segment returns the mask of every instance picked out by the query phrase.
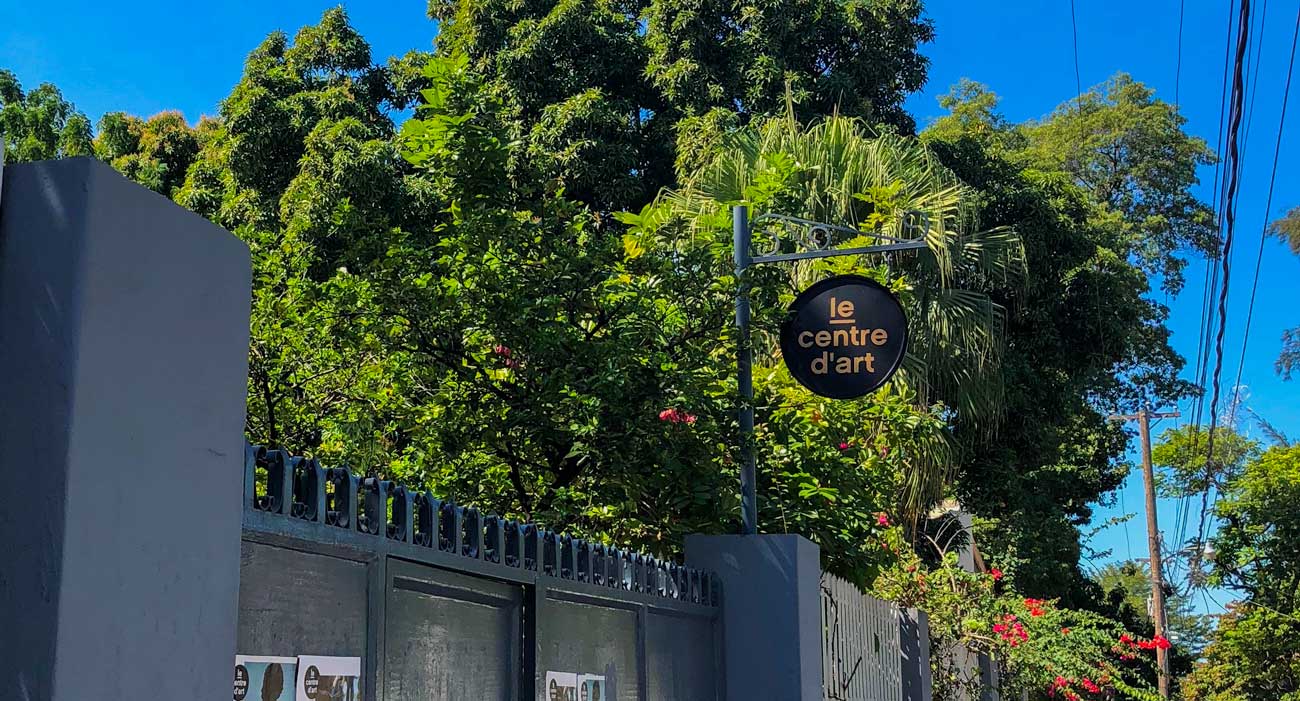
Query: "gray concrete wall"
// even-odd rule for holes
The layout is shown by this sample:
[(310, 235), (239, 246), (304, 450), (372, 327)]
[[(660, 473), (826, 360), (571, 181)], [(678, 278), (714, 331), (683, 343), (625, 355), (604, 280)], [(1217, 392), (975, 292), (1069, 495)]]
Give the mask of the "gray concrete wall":
[(237, 238), (89, 158), (4, 167), (0, 220), (0, 472), (11, 489), (0, 505), (0, 544), (7, 559), (0, 575), (0, 669), (7, 694), (24, 701), (228, 699), (235, 642), (239, 567), (244, 409), (251, 271), (248, 250)]
[(790, 701), (821, 701), (821, 647), (822, 641), (819, 549), (815, 544), (797, 535), (717, 536), (693, 535), (686, 538), (686, 561), (689, 566), (712, 570), (721, 579), (724, 629), (726, 697), (732, 701), (759, 699), (780, 699)]

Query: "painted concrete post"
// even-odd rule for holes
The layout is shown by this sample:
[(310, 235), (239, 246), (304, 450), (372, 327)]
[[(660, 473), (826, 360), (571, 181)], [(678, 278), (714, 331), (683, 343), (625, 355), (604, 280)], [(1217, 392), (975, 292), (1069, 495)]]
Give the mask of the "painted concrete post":
[(0, 504), (0, 671), (7, 699), (46, 701), (230, 698), (239, 576), (244, 415), (251, 274), (248, 248), (234, 236), (89, 158), (5, 166), (0, 204), (0, 472), (8, 488)]
[(688, 535), (685, 545), (687, 565), (712, 570), (721, 581), (724, 633), (726, 698), (730, 701), (749, 701), (753, 699), (781, 699), (787, 701), (822, 701), (822, 638), (819, 547), (799, 535)]
[(903, 691), (902, 698), (906, 701), (932, 701), (932, 690), (930, 666), (930, 647), (928, 619), (925, 613), (913, 608), (899, 610), (898, 616), (900, 631), (902, 678)]

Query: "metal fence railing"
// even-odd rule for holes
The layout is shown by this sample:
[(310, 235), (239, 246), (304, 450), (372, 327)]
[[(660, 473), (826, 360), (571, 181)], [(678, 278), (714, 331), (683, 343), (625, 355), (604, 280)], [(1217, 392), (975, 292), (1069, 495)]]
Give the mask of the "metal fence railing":
[(900, 629), (899, 609), (894, 605), (863, 594), (855, 585), (829, 574), (823, 574), (821, 581), (823, 640), (822, 660), (823, 674), (823, 697), (828, 701), (904, 701), (902, 675), (903, 653)]
[[(324, 468), (317, 461), (258, 446), (249, 446), (245, 469), (245, 527), (316, 539), (333, 531), (332, 541), (345, 535), (350, 544), (360, 544), (378, 553), (395, 547), (397, 555), (472, 572), (519, 580), (518, 573), (545, 576), (712, 607), (719, 605), (719, 586), (710, 573), (647, 555), (556, 533), (538, 525), (521, 523), (437, 498), (431, 492), (409, 489), (392, 481), (356, 476), (344, 468)], [(260, 514), (282, 518), (258, 519)]]

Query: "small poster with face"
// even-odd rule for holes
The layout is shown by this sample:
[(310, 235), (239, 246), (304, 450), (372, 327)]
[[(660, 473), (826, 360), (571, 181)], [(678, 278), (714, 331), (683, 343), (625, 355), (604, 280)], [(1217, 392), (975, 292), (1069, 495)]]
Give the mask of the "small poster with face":
[(555, 672), (548, 671), (546, 675), (545, 689), (547, 701), (577, 701), (577, 689), (578, 677), (577, 673)]
[(360, 683), (361, 658), (355, 657), (298, 656), (296, 701), (362, 701), (362, 691)]
[(294, 685), (296, 677), (297, 657), (254, 656), (236, 655), (235, 660), (233, 697), (234, 701), (294, 701)]
[(590, 675), (579, 675), (578, 680), (578, 701), (608, 701), (608, 696), (606, 692), (606, 681), (604, 676)]

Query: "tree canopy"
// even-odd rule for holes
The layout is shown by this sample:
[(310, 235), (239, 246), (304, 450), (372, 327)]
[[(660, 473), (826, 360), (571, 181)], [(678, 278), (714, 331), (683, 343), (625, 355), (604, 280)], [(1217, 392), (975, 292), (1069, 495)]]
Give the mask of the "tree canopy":
[(1244, 598), (1223, 617), (1205, 653), (1205, 659), (1187, 680), (1188, 698), (1197, 701), (1257, 701), (1300, 698), (1300, 600), (1300, 512), (1294, 507), (1300, 497), (1300, 446), (1277, 446), (1247, 462), (1245, 469), (1228, 482), (1214, 512), (1224, 523), (1213, 541), (1215, 549), (1213, 582), (1232, 589)]
[[(1183, 244), (1174, 240), (1147, 241), (1141, 231), (1152, 207), (1187, 217), (1204, 208), (1189, 192), (1204, 152), (1182, 130), (1182, 117), (1143, 87), (1122, 76), (1085, 96), (1085, 124), (1071, 102), (1044, 120), (1015, 125), (999, 113), (997, 96), (975, 82), (960, 83), (942, 102), (949, 111), (921, 134), (943, 163), (979, 194), (977, 214), (982, 227), (1013, 226), (1024, 246), (1026, 278), (1016, 287), (985, 280), (982, 287), (1007, 313), (1001, 376), (1006, 389), (1001, 406), (1008, 419), (990, 439), (969, 436), (955, 483), (963, 504), (976, 514), (981, 549), (1002, 563), (1019, 562), (1018, 584), (1035, 596), (1061, 596), (1078, 606), (1101, 596), (1077, 566), (1082, 553), (1078, 529), (1091, 518), (1092, 505), (1121, 485), (1128, 469), (1122, 460), (1128, 437), (1104, 419), (1110, 411), (1177, 399), (1191, 388), (1176, 378), (1184, 362), (1169, 346), (1168, 310), (1149, 295), (1150, 260), (1164, 260), (1160, 267), (1175, 271)], [(1088, 162), (1108, 162), (1106, 151), (1134, 141), (1151, 148), (1167, 140), (1169, 174), (1156, 176), (1146, 170), (1159, 164), (1122, 159), (1113, 164), (1109, 181), (1123, 183), (1123, 197), (1100, 187)], [(1089, 138), (1068, 139), (1086, 128)]]
[(0, 136), (4, 136), (5, 162), (34, 161), (88, 155), (92, 153), (92, 132), (90, 120), (75, 108), (53, 84), (45, 83), (26, 93), (14, 73), (0, 68)]

